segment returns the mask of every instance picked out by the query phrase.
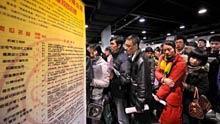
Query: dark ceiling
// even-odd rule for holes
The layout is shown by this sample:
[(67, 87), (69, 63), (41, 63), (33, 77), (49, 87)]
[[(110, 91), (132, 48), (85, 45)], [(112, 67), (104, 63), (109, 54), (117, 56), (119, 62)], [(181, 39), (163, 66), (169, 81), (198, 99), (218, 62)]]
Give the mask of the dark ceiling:
[[(215, 33), (220, 33), (220, 11), (219, 2), (216, 0), (81, 0), (85, 3), (85, 7), (86, 13), (85, 12), (86, 20), (86, 24), (89, 26), (86, 30), (87, 39), (87, 43), (98, 43), (101, 39), (101, 31), (109, 25), (111, 25), (112, 35), (122, 35), (126, 37), (131, 34), (135, 34), (141, 37), (141, 38), (146, 37), (143, 41), (147, 43), (154, 42), (159, 42), (163, 40), (167, 37), (167, 33), (171, 33), (171, 35), (175, 35), (180, 34), (184, 35), (189, 38), (190, 37), (205, 35), (209, 35), (211, 31), (215, 31)], [(207, 13), (200, 15), (198, 14), (198, 10), (204, 7), (207, 9)], [(139, 19), (144, 17), (146, 21), (140, 24)], [(179, 29), (180, 25), (184, 25), (186, 27), (183, 29)], [(142, 32), (144, 29), (146, 32), (144, 35)]]

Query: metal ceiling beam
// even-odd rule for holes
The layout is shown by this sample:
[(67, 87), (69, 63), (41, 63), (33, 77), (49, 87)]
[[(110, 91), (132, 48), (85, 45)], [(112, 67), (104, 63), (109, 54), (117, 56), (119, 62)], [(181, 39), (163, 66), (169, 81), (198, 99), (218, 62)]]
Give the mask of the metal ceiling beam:
[(140, 18), (140, 16), (138, 16), (136, 17), (123, 25), (118, 28), (114, 29), (114, 31), (111, 31), (114, 33), (124, 28), (133, 22)]
[(163, 16), (149, 14), (145, 12), (135, 12), (137, 13), (132, 13), (129, 15), (137, 16), (141, 16), (146, 18), (147, 19), (151, 19), (161, 21), (175, 23), (179, 24), (183, 24), (183, 22), (175, 20), (175, 19), (168, 18), (166, 17), (161, 17)]
[[(129, 14), (133, 12), (145, 3), (147, 0), (144, 0), (137, 5), (133, 7), (134, 8), (129, 11), (128, 12), (127, 14), (113, 23), (110, 25), (114, 26), (118, 24), (116, 23), (120, 23), (118, 22), (123, 21), (123, 19), (127, 17)], [(127, 25), (126, 24), (116, 29), (115, 30), (114, 32), (113, 30), (114, 33), (120, 29), (125, 28), (123, 27)], [(140, 1), (142, 0), (138, 0)], [(130, 24), (130, 23), (129, 22), (129, 24)]]

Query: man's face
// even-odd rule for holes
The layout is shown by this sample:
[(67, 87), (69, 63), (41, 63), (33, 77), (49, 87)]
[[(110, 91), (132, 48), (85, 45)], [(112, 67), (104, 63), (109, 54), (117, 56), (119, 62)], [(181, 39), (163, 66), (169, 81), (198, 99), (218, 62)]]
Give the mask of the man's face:
[(211, 49), (214, 51), (219, 51), (220, 47), (220, 42), (218, 41), (211, 41), (210, 44)]
[(133, 55), (137, 49), (137, 44), (133, 44), (132, 40), (126, 40), (125, 43), (125, 48), (128, 55)]
[(145, 56), (149, 57), (149, 58), (153, 57), (153, 52), (145, 52)]
[(172, 46), (168, 45), (165, 45), (164, 43), (163, 48), (163, 52), (167, 59), (168, 58), (169, 58), (175, 55), (175, 50)]
[(155, 51), (154, 54), (155, 57), (158, 58), (160, 57), (161, 53), (159, 51)]
[(203, 41), (198, 41), (198, 47), (202, 47), (200, 48), (206, 47), (206, 43)]
[(175, 39), (176, 48), (179, 52), (180, 51), (184, 48), (184, 45), (185, 47), (183, 39), (177, 39), (176, 41)]
[(110, 48), (112, 53), (114, 53), (120, 49), (121, 45), (120, 44), (118, 45), (115, 40), (112, 40), (110, 43)]

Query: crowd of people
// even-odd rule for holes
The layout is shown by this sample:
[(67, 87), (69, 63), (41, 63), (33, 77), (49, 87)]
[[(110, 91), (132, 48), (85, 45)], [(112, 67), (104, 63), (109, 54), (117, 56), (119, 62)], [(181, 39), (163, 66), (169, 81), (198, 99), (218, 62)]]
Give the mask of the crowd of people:
[[(220, 41), (220, 37), (218, 34), (209, 38), (210, 47), (207, 47), (206, 40), (200, 39), (195, 42), (188, 42), (184, 36), (178, 36), (172, 41), (164, 41), (161, 46), (154, 49), (148, 46), (143, 52), (139, 47), (140, 39), (137, 35), (131, 35), (126, 38), (119, 36), (112, 37), (110, 41), (110, 46), (105, 48), (104, 54), (99, 44), (91, 45), (87, 46), (86, 69), (87, 116), (87, 124), (150, 124), (154, 121), (164, 124), (215, 124), (220, 123)], [(211, 104), (211, 108), (204, 112), (204, 118), (200, 119), (194, 117), (189, 114), (189, 105), (194, 99), (194, 94), (196, 90), (198, 90), (198, 94), (207, 97)], [(132, 107), (136, 110), (129, 113), (124, 109)], [(166, 104), (161, 104), (162, 102)]]

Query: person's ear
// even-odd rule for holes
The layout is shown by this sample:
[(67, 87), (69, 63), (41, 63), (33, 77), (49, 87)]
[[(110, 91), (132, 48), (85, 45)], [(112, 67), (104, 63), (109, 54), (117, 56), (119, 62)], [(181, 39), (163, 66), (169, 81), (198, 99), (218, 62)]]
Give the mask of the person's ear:
[(121, 48), (123, 46), (120, 44), (118, 44), (118, 48)]

